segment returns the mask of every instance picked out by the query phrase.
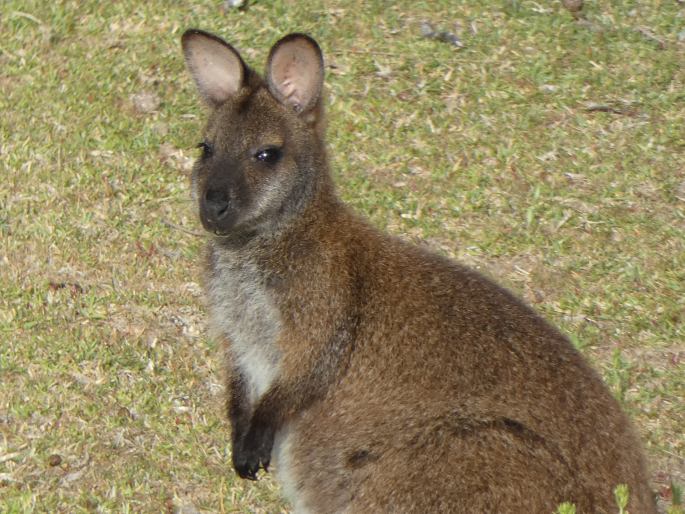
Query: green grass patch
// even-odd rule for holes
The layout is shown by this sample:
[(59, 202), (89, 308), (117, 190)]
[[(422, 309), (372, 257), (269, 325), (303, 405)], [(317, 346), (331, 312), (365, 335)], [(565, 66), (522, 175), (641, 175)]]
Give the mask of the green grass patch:
[[(244, 10), (224, 9), (218, 0), (188, 3), (5, 0), (0, 17), (0, 109), (0, 289), (0, 512), (159, 512), (190, 507), (209, 512), (270, 512), (287, 510), (271, 477), (254, 484), (237, 480), (230, 469), (219, 351), (206, 333), (204, 308), (198, 284), (202, 237), (189, 198), (188, 173), (204, 114), (182, 61), (179, 39), (185, 28), (198, 27), (224, 35), (261, 71), (270, 44), (289, 31), (307, 31), (321, 43), (326, 57), (331, 161), (342, 196), (379, 226), (479, 268), (517, 292), (565, 331), (598, 369), (636, 423), (648, 453), (662, 511), (681, 512), (685, 465), (685, 82), (685, 11), (676, 1), (586, 2), (586, 20), (577, 22), (559, 4), (510, 0), (498, 2), (250, 1)], [(459, 36), (464, 48), (421, 36), (422, 21)]]

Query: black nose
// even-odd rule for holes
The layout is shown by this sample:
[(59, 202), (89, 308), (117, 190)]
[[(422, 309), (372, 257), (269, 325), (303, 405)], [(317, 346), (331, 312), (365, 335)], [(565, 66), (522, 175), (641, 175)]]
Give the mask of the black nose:
[(219, 221), (227, 215), (229, 210), (229, 201), (227, 193), (225, 191), (213, 189), (210, 189), (205, 192), (205, 206), (207, 212), (213, 221)]

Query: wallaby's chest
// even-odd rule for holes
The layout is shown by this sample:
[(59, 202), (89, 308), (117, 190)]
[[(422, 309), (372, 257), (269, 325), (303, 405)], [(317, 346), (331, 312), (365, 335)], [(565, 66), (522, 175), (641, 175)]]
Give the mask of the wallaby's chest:
[(255, 402), (268, 388), (278, 373), (280, 354), (276, 342), (281, 329), (280, 315), (261, 272), (252, 263), (242, 261), (231, 256), (214, 252), (210, 260), (210, 279), (207, 284), (207, 292), (213, 329), (228, 339), (230, 352), (234, 362), (246, 379), (251, 401)]

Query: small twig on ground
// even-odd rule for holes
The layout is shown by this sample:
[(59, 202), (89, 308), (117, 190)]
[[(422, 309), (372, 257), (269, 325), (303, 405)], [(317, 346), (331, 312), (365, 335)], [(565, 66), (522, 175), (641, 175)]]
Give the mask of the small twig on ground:
[(659, 37), (647, 27), (637, 27), (636, 31), (647, 39), (656, 43), (658, 47), (662, 50), (666, 48), (666, 41)]
[(3, 463), (7, 461), (14, 460), (22, 455), (23, 452), (19, 451), (18, 452), (14, 452), (3, 455), (0, 455), (0, 463)]
[(399, 53), (385, 52), (376, 51), (370, 50), (362, 50), (349, 49), (342, 51), (337, 51), (329, 52), (335, 55), (343, 55), (347, 53), (367, 55), (372, 55), (393, 56), (397, 57), (401, 55)]
[(20, 11), (13, 11), (10, 15), (11, 18), (24, 18), (32, 21), (40, 25), (44, 25), (44, 23), (39, 19), (31, 14)]
[(586, 105), (585, 110), (588, 112), (605, 112), (617, 114), (624, 114), (624, 112), (620, 109), (615, 108), (605, 104), (599, 104), (591, 103)]
[(660, 448), (659, 451), (677, 459), (683, 462), (685, 462), (685, 457), (683, 457), (666, 449)]
[(177, 225), (165, 219), (162, 219), (161, 222), (166, 226), (173, 229), (198, 237), (204, 237), (204, 234), (186, 228), (179, 225)]
[(615, 114), (632, 117), (639, 116), (639, 111), (627, 104), (625, 108), (606, 104), (602, 104), (598, 103), (588, 102), (585, 106), (585, 112), (603, 112)]

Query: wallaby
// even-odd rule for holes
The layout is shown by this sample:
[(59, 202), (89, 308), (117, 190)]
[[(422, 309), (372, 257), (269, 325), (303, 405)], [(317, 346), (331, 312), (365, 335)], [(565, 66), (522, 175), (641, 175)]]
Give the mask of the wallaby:
[(240, 477), (253, 479), (273, 461), (284, 490), (297, 512), (338, 513), (414, 512), (419, 513), (552, 513), (561, 502), (574, 502), (581, 513), (616, 513), (613, 491), (618, 484), (629, 485), (631, 514), (656, 513), (639, 442), (629, 421), (598, 376), (563, 335), (506, 290), (477, 273), (446, 258), (376, 230), (342, 203), (335, 192), (326, 154), (322, 92), (324, 72), (323, 57), (317, 42), (303, 34), (289, 34), (271, 47), (264, 79), (248, 67), (235, 49), (215, 35), (191, 29), (181, 39), (187, 66), (210, 112), (191, 182), (202, 225), (209, 234), (205, 279), (212, 327), (227, 346), (227, 410), (232, 424), (232, 464)]

